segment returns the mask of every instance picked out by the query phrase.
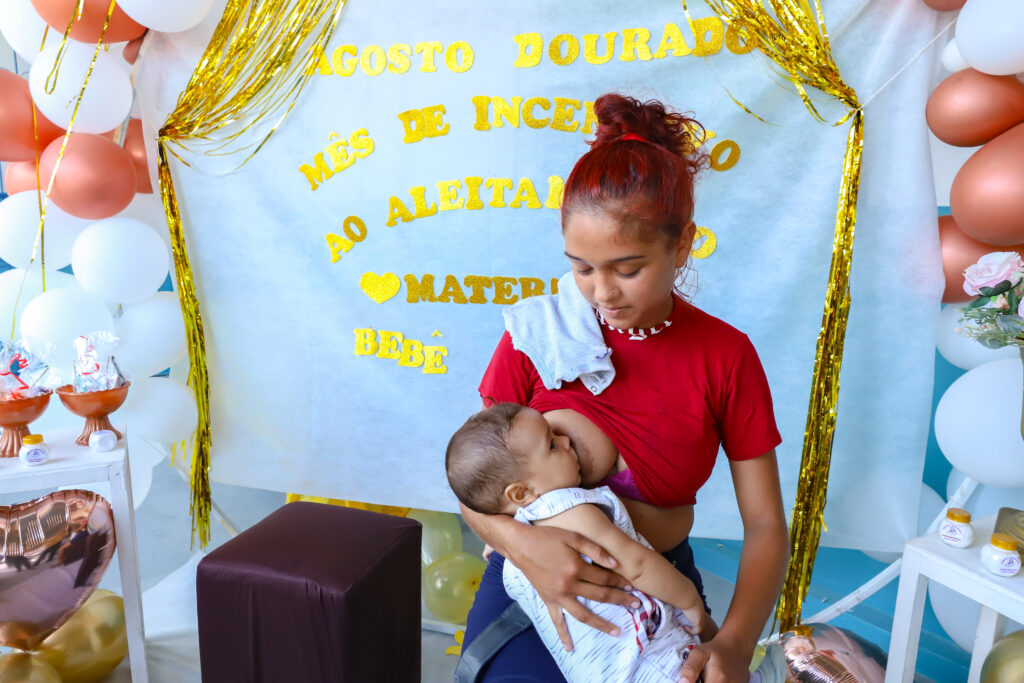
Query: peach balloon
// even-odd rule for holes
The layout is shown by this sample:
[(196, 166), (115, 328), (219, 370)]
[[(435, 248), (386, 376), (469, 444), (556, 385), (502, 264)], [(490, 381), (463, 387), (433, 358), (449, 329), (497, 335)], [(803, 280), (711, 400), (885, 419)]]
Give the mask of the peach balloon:
[(942, 299), (942, 303), (961, 303), (970, 301), (974, 298), (966, 293), (963, 288), (963, 272), (967, 267), (976, 263), (981, 256), (989, 253), (1001, 251), (1016, 251), (1024, 256), (1024, 244), (1009, 246), (994, 246), (980, 242), (964, 234), (957, 225), (952, 215), (938, 217), (938, 225), (945, 281), (945, 287)]
[(42, 152), (49, 143), (65, 131), (52, 123), (36, 108), (36, 120), (34, 132), (32, 112), (34, 107), (31, 97), (27, 80), (5, 69), (0, 69), (0, 161), (19, 161), (34, 160), (36, 151)]
[(971, 69), (964, 69), (949, 76), (938, 85), (929, 98), (926, 109), (927, 122), (933, 133), (941, 140), (951, 145), (969, 147), (982, 145), (1019, 123), (1024, 122), (1024, 84), (1012, 76), (994, 76)]
[(993, 245), (1012, 245), (1024, 241), (1024, 122), (993, 139), (972, 155), (956, 174), (950, 192), (950, 206), (952, 214), (963, 232), (974, 239)]
[(143, 135), (142, 123), (140, 119), (129, 119), (123, 147), (130, 155), (136, 170), (137, 177), (136, 192), (143, 194), (151, 194), (153, 190), (148, 167)]
[(143, 41), (145, 37), (145, 33), (133, 39), (126, 44), (122, 51), (122, 56), (127, 63), (133, 65), (137, 59)]
[[(128, 206), (135, 194), (136, 180), (135, 167), (129, 154), (121, 147), (107, 138), (97, 135), (72, 133), (56, 176), (49, 199), (69, 214), (84, 219), (97, 220), (113, 216)], [(48, 178), (56, 161), (62, 140), (55, 140), (45, 150), (40, 161), (41, 176)]]
[[(4, 175), (4, 183), (7, 193), (11, 195), (24, 191), (37, 189), (35, 161), (12, 162), (8, 163)], [(42, 181), (44, 185), (48, 179)]]
[[(70, 35), (72, 39), (82, 42), (95, 42), (99, 39), (109, 6), (109, 0), (82, 0), (81, 16), (72, 25)], [(76, 0), (30, 0), (38, 13), (49, 26), (58, 31), (58, 35), (63, 35), (72, 17), (76, 4)], [(145, 27), (131, 19), (121, 8), (115, 5), (111, 20), (104, 37), (104, 42), (108, 44), (130, 40), (139, 36), (146, 31)]]
[(940, 11), (956, 11), (961, 9), (966, 4), (966, 0), (923, 0), (924, 4), (933, 9)]

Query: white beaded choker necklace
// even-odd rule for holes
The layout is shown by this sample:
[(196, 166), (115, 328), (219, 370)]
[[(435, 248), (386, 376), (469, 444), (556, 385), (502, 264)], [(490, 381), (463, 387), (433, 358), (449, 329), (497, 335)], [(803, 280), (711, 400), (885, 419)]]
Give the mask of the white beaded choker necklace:
[(672, 321), (668, 319), (658, 325), (648, 328), (633, 328), (625, 329), (614, 327), (601, 315), (599, 311), (595, 311), (599, 321), (609, 329), (621, 334), (629, 334), (629, 340), (634, 340), (641, 341), (660, 333), (672, 325)]

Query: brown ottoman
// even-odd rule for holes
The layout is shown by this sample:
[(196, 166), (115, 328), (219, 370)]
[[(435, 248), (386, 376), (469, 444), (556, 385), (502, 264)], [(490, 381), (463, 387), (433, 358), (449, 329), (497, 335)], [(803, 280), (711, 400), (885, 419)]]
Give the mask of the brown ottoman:
[(202, 677), (205, 683), (363, 683), (379, 681), (420, 681), (420, 564), (421, 524), (415, 520), (323, 504), (299, 502), (284, 506), (205, 557), (197, 567), (197, 596)]

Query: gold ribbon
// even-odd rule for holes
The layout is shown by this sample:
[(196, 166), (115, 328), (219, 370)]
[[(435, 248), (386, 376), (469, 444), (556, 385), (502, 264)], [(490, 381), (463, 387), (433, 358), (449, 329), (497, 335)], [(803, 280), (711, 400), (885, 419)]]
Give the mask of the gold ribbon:
[(790, 630), (800, 623), (802, 604), (809, 586), (823, 522), (845, 334), (850, 303), (849, 283), (863, 142), (863, 112), (855, 91), (844, 82), (833, 59), (822, 10), (818, 0), (767, 0), (770, 10), (757, 0), (706, 0), (707, 4), (724, 19), (746, 31), (747, 35), (793, 85), (810, 113), (817, 121), (826, 122), (807, 94), (807, 87), (813, 87), (846, 105), (848, 111), (834, 126), (852, 119), (847, 141), (835, 226), (832, 258), (821, 326), (818, 338), (796, 498), (793, 509), (790, 533), (791, 557), (783, 589), (777, 606), (776, 617), (781, 631)]
[(211, 434), (208, 379), (202, 319), (170, 168), (169, 154), (189, 166), (179, 151), (208, 156), (231, 156), (247, 153), (238, 166), (248, 161), (279, 128), (314, 71), (317, 55), (327, 46), (337, 25), (345, 0), (230, 0), (184, 91), (158, 134), (158, 165), (161, 195), (167, 219), (179, 295), (186, 331), (190, 361), (188, 382), (196, 398), (199, 420), (193, 439), (190, 470), (192, 533), (193, 546), (198, 535), (201, 547), (209, 542), (211, 500), (209, 481)]

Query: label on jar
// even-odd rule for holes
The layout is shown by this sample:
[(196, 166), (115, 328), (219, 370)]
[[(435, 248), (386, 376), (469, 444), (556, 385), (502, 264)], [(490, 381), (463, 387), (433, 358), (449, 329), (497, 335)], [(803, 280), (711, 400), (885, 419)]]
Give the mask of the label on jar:
[(947, 520), (940, 525), (939, 530), (939, 534), (942, 541), (951, 546), (961, 548), (969, 546), (973, 540), (973, 534), (968, 524), (962, 523), (958, 523)]
[(26, 450), (24, 454), (24, 460), (27, 464), (34, 465), (45, 463), (48, 457), (47, 451), (41, 448), (34, 447)]
[(1021, 559), (1015, 554), (1012, 556), (1006, 557), (1001, 559), (998, 565), (998, 574), (1005, 576), (1014, 576), (1021, 570)]

